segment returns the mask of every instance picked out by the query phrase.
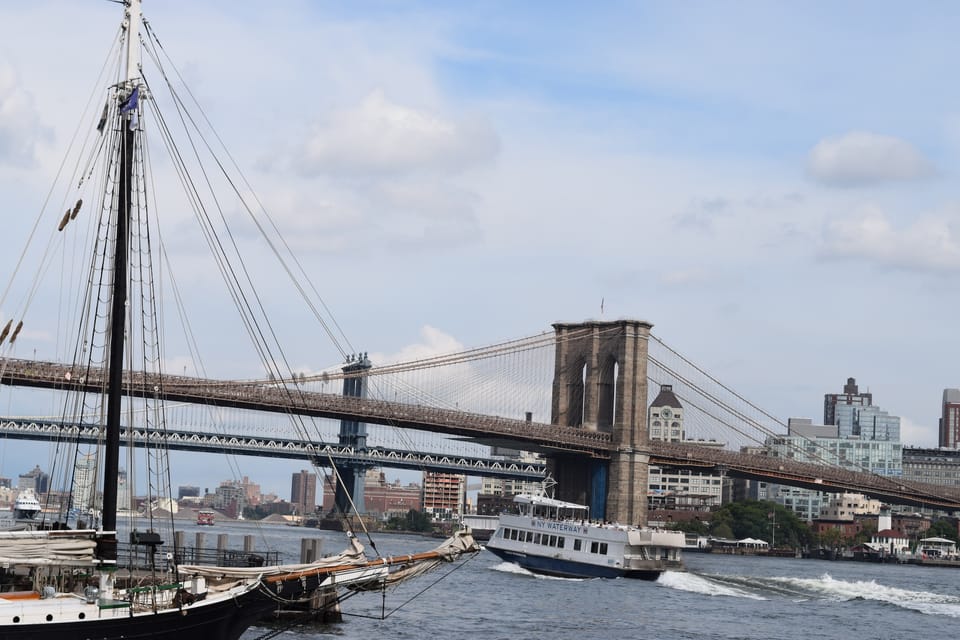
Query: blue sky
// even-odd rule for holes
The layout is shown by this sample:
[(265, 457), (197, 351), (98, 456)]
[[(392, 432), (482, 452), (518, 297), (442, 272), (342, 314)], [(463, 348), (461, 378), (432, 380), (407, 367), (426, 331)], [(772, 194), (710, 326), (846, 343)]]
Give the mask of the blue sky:
[[(354, 345), (383, 356), (481, 345), (547, 330), (551, 322), (597, 318), (602, 297), (606, 318), (639, 317), (655, 323), (654, 333), (777, 417), (820, 417), (823, 397), (854, 375), (882, 407), (902, 417), (905, 443), (934, 446), (941, 392), (960, 383), (955, 322), (960, 251), (956, 172), (960, 139), (960, 91), (952, 80), (959, 12), (951, 3), (517, 3), (148, 2), (144, 12), (264, 202), (300, 254)], [(0, 190), (4, 195), (3, 273), (8, 273), (45, 195), (118, 23), (116, 4), (87, 1), (8, 3), (0, 7)], [(231, 349), (227, 331), (213, 339), (204, 364), (223, 377), (256, 375), (257, 363)], [(286, 329), (303, 347), (298, 365), (314, 371), (338, 362), (339, 355), (292, 319)], [(57, 311), (39, 306), (21, 349), (56, 356), (55, 344), (43, 322)], [(217, 315), (217, 304), (198, 295), (201, 319)], [(276, 472), (278, 490), (286, 491), (293, 465)], [(179, 231), (184, 216), (173, 211), (171, 227)], [(194, 248), (187, 243), (177, 254), (189, 261)], [(282, 292), (272, 300), (286, 318)]]

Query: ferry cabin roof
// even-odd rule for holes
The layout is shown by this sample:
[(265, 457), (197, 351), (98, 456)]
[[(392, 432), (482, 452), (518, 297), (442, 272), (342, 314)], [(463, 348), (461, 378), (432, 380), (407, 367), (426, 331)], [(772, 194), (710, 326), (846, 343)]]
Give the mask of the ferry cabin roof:
[(514, 497), (514, 502), (519, 505), (520, 512), (526, 514), (547, 519), (554, 519), (558, 520), (569, 519), (580, 520), (589, 518), (589, 510), (588, 506), (558, 500), (544, 496), (537, 496), (521, 494)]

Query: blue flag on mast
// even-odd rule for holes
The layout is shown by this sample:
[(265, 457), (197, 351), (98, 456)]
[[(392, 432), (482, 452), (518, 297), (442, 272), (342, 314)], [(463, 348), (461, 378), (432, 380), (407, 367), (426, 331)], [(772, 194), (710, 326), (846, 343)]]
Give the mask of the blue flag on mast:
[(120, 114), (136, 109), (138, 104), (139, 86), (136, 86), (133, 90), (129, 96), (120, 109)]

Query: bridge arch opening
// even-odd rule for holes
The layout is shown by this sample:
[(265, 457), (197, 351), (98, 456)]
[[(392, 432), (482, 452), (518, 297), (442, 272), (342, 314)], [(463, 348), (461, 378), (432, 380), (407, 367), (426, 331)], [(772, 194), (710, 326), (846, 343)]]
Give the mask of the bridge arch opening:
[(616, 393), (619, 374), (619, 363), (614, 355), (608, 355), (601, 363), (597, 379), (597, 426), (600, 431), (611, 432), (617, 418), (617, 397)]

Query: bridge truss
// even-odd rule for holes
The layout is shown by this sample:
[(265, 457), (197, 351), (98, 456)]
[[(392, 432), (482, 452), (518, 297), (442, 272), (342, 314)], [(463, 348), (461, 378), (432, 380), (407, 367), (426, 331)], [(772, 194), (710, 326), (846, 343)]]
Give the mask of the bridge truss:
[[(219, 434), (179, 430), (156, 431), (123, 427), (121, 434), (121, 443), (139, 448), (155, 448), (164, 446), (172, 450), (276, 458), (308, 460), (319, 466), (343, 463), (360, 463), (393, 468), (436, 471), (479, 476), (541, 481), (545, 474), (545, 464), (424, 452), (418, 452), (380, 447), (370, 447), (361, 451), (351, 447), (328, 443), (314, 443), (293, 439), (232, 434)], [(0, 418), (0, 438), (56, 442), (67, 438), (87, 444), (96, 444), (102, 436), (102, 430), (98, 425), (69, 423), (21, 418)]]

